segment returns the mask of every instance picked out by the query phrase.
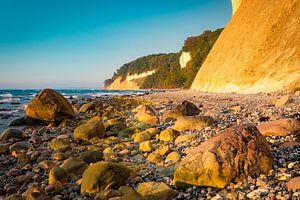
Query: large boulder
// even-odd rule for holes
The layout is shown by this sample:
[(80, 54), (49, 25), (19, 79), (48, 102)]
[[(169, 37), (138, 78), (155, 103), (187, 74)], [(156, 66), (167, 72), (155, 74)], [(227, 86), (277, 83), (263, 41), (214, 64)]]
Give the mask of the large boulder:
[(178, 118), (175, 124), (172, 128), (175, 130), (180, 131), (191, 130), (196, 130), (205, 128), (205, 127), (213, 125), (214, 121), (214, 120), (212, 117), (208, 116), (183, 116)]
[(263, 136), (259, 132), (255, 126), (245, 124), (247, 125), (234, 126), (206, 141), (197, 147), (187, 150), (187, 155), (180, 164), (174, 175), (174, 182), (175, 186), (191, 185), (202, 186), (209, 186), (219, 188), (224, 188), (232, 182), (237, 182), (245, 180), (248, 175), (257, 176), (263, 173), (267, 173), (272, 169), (273, 159), (272, 154), (268, 148), (268, 144)]
[[(69, 118), (71, 118), (75, 116), (74, 110), (70, 104), (62, 95), (55, 91), (51, 89), (44, 89), (30, 102), (26, 109), (26, 117), (30, 119), (40, 120), (46, 122), (46, 123), (53, 122), (59, 122), (64, 119)], [(26, 120), (29, 121), (31, 120)]]
[(259, 124), (257, 127), (262, 135), (267, 136), (286, 136), (294, 133), (300, 130), (300, 123), (298, 120), (290, 118), (284, 118), (286, 119), (281, 119), (269, 122)]
[(140, 105), (133, 111), (136, 112), (136, 113), (134, 117), (137, 120), (141, 122), (143, 122), (150, 125), (154, 125), (158, 123), (159, 119), (158, 120), (157, 114), (155, 110), (152, 106), (148, 105)]
[(88, 141), (95, 137), (100, 138), (101, 138), (104, 136), (104, 132), (105, 130), (102, 122), (100, 121), (90, 121), (92, 122), (88, 122), (79, 126), (74, 130), (74, 135), (73, 133), (74, 139), (74, 140), (79, 141), (79, 140)]
[(208, 55), (195, 78), (191, 88), (202, 91), (219, 92), (257, 93), (262, 92), (292, 91), (297, 90), (300, 86), (300, 36), (299, 32), (300, 28), (300, 19), (299, 15), (300, 9), (300, 1), (294, 0), (281, 0), (274, 3), (269, 0), (233, 0), (233, 10), (235, 13), (227, 26), (221, 34)]
[(101, 161), (100, 161), (88, 167), (83, 174), (81, 188), (81, 193), (94, 194), (106, 189), (118, 189), (120, 186), (125, 185), (126, 181), (129, 177), (131, 171), (126, 167), (122, 165), (116, 163), (112, 163)]

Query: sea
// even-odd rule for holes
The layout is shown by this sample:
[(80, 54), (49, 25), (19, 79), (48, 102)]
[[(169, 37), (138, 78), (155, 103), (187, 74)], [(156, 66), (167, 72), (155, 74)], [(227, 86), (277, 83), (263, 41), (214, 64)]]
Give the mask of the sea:
[[(0, 90), (0, 135), (3, 130), (7, 128), (9, 123), (13, 120), (22, 116), (24, 116), (25, 112), (25, 106), (42, 90), (35, 90), (30, 89), (26, 90)], [(60, 93), (67, 99), (85, 98), (86, 97), (92, 98), (99, 97), (108, 97), (118, 95), (141, 95), (150, 91), (146, 90), (107, 90), (85, 89), (60, 89), (55, 91), (57, 91)]]

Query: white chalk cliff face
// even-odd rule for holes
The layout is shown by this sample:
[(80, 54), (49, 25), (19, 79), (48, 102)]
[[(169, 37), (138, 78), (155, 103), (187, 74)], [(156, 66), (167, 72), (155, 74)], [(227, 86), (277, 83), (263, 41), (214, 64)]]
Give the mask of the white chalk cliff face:
[(180, 64), (181, 68), (185, 68), (190, 61), (192, 60), (191, 56), (189, 52), (182, 52), (181, 56), (180, 57)]
[(236, 11), (237, 11), (240, 6), (242, 2), (242, 0), (231, 0), (232, 2), (232, 15), (234, 15)]
[(258, 93), (261, 92), (294, 91), (300, 88), (300, 0), (280, 0), (270, 4), (270, 0), (243, 0), (238, 10), (233, 16), (231, 20), (218, 39), (199, 71), (191, 87), (193, 89), (202, 91), (217, 92)]
[(146, 77), (151, 75), (155, 73), (156, 71), (157, 70), (153, 70), (145, 72), (138, 74), (128, 75), (125, 80), (122, 81), (122, 77), (119, 77), (112, 82), (106, 89), (117, 90), (135, 90), (140, 89), (140, 87), (137, 82), (139, 80)]

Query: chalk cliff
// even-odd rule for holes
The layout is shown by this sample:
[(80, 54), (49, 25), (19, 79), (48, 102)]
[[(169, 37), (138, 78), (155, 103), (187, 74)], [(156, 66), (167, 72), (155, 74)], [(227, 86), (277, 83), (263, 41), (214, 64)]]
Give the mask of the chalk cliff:
[(200, 35), (187, 38), (184, 43), (182, 50), (178, 53), (160, 54), (149, 55), (141, 57), (133, 61), (123, 65), (117, 70), (111, 78), (105, 81), (105, 89), (119, 89), (123, 90), (128, 89), (145, 89), (154, 88), (158, 89), (183, 88), (189, 88), (191, 85), (201, 65), (205, 59), (213, 45), (219, 36), (223, 29), (218, 29), (214, 31), (205, 31)]
[(243, 0), (238, 9), (225, 29), (221, 34), (199, 71), (191, 87), (196, 90), (214, 92), (227, 92), (250, 93), (286, 91), (293, 91), (300, 88), (300, 0), (276, 0), (272, 3), (268, 0)]

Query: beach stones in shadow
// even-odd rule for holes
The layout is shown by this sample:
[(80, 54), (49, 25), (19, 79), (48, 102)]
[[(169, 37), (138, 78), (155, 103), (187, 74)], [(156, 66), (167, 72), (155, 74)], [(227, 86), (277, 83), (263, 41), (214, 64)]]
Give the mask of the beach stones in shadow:
[(178, 117), (185, 116), (194, 116), (199, 114), (200, 112), (199, 108), (194, 104), (188, 101), (183, 101), (181, 104), (177, 105), (174, 109), (168, 110), (164, 113), (163, 118), (164, 121), (167, 121), (173, 119), (177, 119)]
[(180, 116), (182, 117), (178, 117), (176, 121), (174, 126), (171, 128), (178, 131), (182, 131), (191, 130), (189, 131), (195, 130), (199, 130), (205, 128), (205, 127), (213, 125), (213, 124), (215, 121), (212, 117), (208, 116)]
[(261, 135), (256, 127), (251, 125), (246, 124), (244, 125), (236, 126), (232, 127), (204, 142), (199, 146), (186, 151), (187, 155), (180, 164), (174, 175), (174, 185), (177, 186), (191, 185), (202, 186), (209, 186), (219, 188), (224, 188), (232, 182), (237, 182), (245, 180), (249, 175), (253, 176), (257, 176), (263, 173), (267, 173), (272, 169), (273, 161), (272, 153), (270, 151), (266, 139)]
[(137, 113), (134, 116), (135, 119), (140, 122), (143, 122), (149, 125), (156, 125), (159, 121), (159, 117), (158, 119), (157, 114), (155, 110), (152, 106), (148, 105), (141, 105), (132, 111)]
[(300, 123), (298, 120), (290, 118), (285, 118), (287, 119), (281, 119), (264, 123), (259, 124), (257, 127), (262, 135), (267, 136), (286, 136), (294, 133), (298, 131), (300, 131)]
[(84, 171), (82, 179), (81, 189), (81, 193), (94, 194), (106, 189), (117, 189), (121, 186), (125, 184), (130, 175), (131, 171), (126, 167), (120, 164), (101, 161), (91, 165)]
[(48, 123), (53, 122), (59, 122), (64, 119), (69, 118), (71, 118), (75, 116), (74, 110), (70, 104), (62, 95), (55, 91), (51, 89), (44, 89), (30, 102), (26, 109), (26, 117), (26, 121), (30, 123), (30, 120), (27, 120), (28, 119), (33, 119), (41, 121)]
[(5, 132), (4, 130), (0, 136), (0, 140), (1, 142), (5, 142), (13, 138), (19, 139), (23, 139), (24, 137), (23, 132), (17, 129), (13, 129), (9, 128), (10, 129), (6, 129)]

